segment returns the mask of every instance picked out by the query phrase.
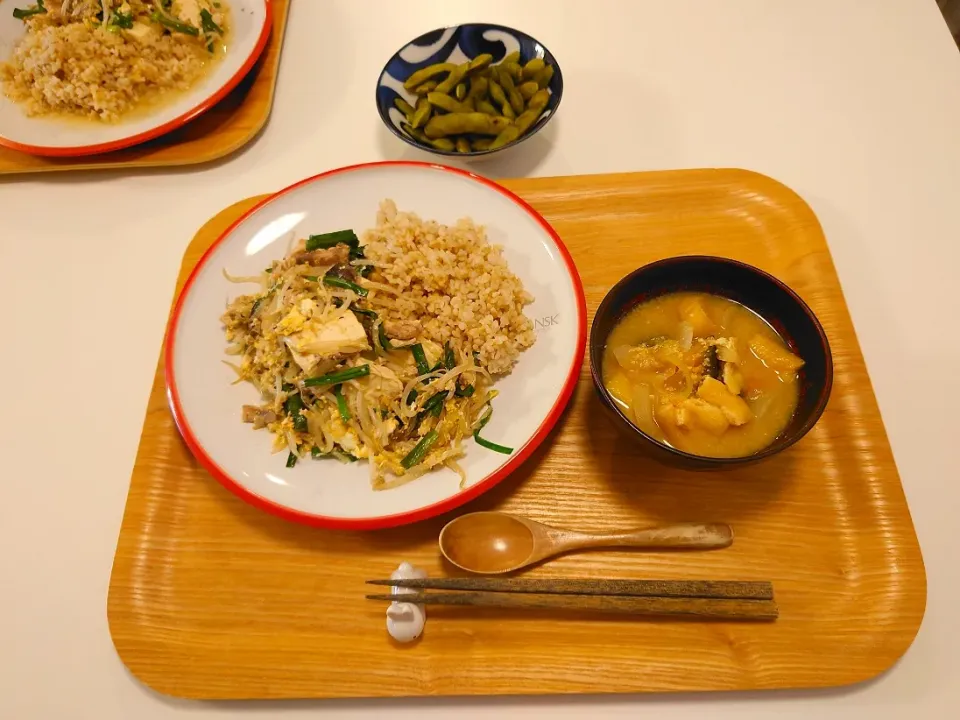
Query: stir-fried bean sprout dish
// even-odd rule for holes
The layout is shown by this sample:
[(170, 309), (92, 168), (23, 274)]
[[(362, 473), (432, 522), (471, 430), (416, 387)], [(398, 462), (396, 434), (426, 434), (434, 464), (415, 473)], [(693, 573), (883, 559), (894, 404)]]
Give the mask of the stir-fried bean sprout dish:
[(233, 299), (222, 318), (237, 380), (251, 382), (261, 394), (262, 404), (242, 406), (242, 420), (274, 434), (274, 451), (287, 451), (289, 468), (304, 459), (368, 460), (374, 488), (384, 489), (403, 484), (434, 468), (448, 467), (467, 480), (459, 462), (470, 439), (488, 449), (510, 455), (513, 449), (487, 441), (480, 433), (493, 415), (494, 379), (510, 372), (522, 352), (536, 341), (533, 326), (522, 310), (533, 299), (509, 268), (500, 247), (488, 243), (484, 229), (465, 218), (450, 227), (398, 211), (392, 200), (382, 202), (375, 227), (359, 236), (349, 229), (313, 235), (295, 242), (289, 253), (254, 277), (227, 277), (230, 281), (259, 283), (259, 291)]

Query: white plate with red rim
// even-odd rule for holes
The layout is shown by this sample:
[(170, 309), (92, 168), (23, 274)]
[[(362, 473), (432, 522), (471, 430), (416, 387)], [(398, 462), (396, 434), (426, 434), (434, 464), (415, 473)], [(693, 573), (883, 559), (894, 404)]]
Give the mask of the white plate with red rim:
[[(77, 157), (110, 152), (133, 146), (164, 135), (181, 127), (216, 105), (249, 73), (264, 50), (270, 35), (273, 13), (272, 0), (229, 0), (231, 9), (229, 34), (226, 55), (190, 90), (176, 95), (169, 103), (160, 103), (146, 115), (136, 111), (131, 119), (110, 123), (89, 119), (78, 119), (50, 116), (28, 116), (22, 107), (7, 97), (0, 86), (0, 145), (29, 154), (53, 157)], [(12, 8), (36, 5), (35, 0), (9, 0), (0, 4), (0, 63), (7, 61), (26, 32), (24, 22), (12, 16)]]
[[(383, 162), (338, 169), (304, 180), (264, 200), (230, 227), (202, 257), (188, 279), (174, 309), (165, 347), (166, 380), (171, 408), (182, 436), (202, 465), (227, 488), (254, 505), (284, 518), (322, 527), (372, 529), (408, 524), (446, 512), (491, 489), (525, 461), (550, 432), (572, 395), (580, 373), (586, 339), (586, 310), (581, 280), (567, 249), (550, 225), (518, 196), (487, 179), (449, 167), (412, 162)], [(485, 226), (489, 241), (502, 246), (509, 265), (535, 299), (524, 311), (535, 322), (536, 344), (522, 353), (512, 372), (497, 381), (493, 417), (483, 433), (487, 439), (515, 449), (508, 457), (466, 440), (467, 455), (460, 462), (468, 477), (463, 489), (455, 472), (441, 468), (391, 490), (373, 490), (366, 461), (344, 464), (330, 458), (304, 458), (292, 468), (286, 468), (287, 452), (271, 453), (272, 434), (240, 422), (241, 405), (260, 403), (259, 393), (248, 383), (233, 385), (235, 372), (223, 362), (227, 345), (219, 319), (227, 302), (241, 294), (256, 291), (257, 286), (232, 284), (221, 274), (254, 275), (286, 253), (292, 238), (352, 227), (358, 234), (375, 225), (378, 204), (389, 197), (399, 208), (448, 225), (465, 216)]]

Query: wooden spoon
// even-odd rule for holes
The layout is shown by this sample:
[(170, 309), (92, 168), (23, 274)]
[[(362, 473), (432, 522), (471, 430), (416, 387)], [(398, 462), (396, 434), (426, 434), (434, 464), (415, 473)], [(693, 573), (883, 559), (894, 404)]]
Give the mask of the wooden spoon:
[(715, 549), (729, 547), (733, 540), (732, 528), (724, 524), (687, 524), (642, 528), (624, 532), (596, 533), (589, 534), (556, 528), (521, 517), (499, 512), (476, 512), (454, 519), (445, 526), (439, 536), (440, 549), (445, 558), (461, 569), (480, 574), (500, 574), (514, 571), (558, 554), (580, 549), (629, 547), (653, 549)]

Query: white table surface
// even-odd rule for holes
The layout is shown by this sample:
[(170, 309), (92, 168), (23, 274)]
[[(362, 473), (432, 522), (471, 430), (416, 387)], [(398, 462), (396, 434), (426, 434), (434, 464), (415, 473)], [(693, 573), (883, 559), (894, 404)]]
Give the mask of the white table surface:
[[(960, 591), (960, 569), (952, 529), (960, 512), (960, 483), (951, 463), (960, 425), (946, 407), (960, 395), (957, 271), (960, 257), (960, 56), (932, 0), (731, 0), (720, 2), (634, 0), (334, 1), (294, 0), (273, 115), (262, 137), (219, 165), (165, 172), (76, 174), (0, 180), (0, 268), (5, 298), (0, 374), (7, 384), (0, 421), (0, 716), (9, 720), (322, 717), (375, 718), (388, 709), (394, 718), (620, 717), (697, 718), (947, 718), (960, 704), (957, 652), (960, 630), (951, 593)], [(384, 131), (373, 106), (374, 84), (384, 61), (400, 44), (431, 27), (477, 18), (524, 28), (546, 43), (562, 63), (567, 92), (559, 114), (548, 130), (504, 158), (478, 167), (493, 178), (736, 165), (769, 174), (794, 188), (811, 204), (824, 226), (870, 370), (923, 548), (930, 585), (926, 618), (915, 644), (892, 671), (862, 686), (818, 692), (672, 696), (441, 700), (389, 702), (193, 703), (160, 697), (131, 678), (115, 654), (107, 628), (105, 602), (110, 568), (146, 403), (181, 255), (197, 227), (226, 205), (332, 167), (379, 159), (421, 157)]]

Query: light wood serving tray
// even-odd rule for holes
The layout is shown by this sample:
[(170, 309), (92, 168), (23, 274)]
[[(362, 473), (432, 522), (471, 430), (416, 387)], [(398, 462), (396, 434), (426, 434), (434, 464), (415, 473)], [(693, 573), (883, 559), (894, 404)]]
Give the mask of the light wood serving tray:
[[(721, 473), (695, 473), (661, 466), (621, 439), (595, 397), (586, 365), (570, 408), (552, 435), (519, 472), (462, 510), (504, 509), (562, 526), (593, 530), (655, 522), (724, 520), (734, 526), (737, 540), (729, 550), (705, 553), (608, 552), (567, 556), (531, 572), (533, 576), (773, 580), (782, 617), (772, 624), (630, 620), (609, 617), (429, 607), (426, 633), (414, 647), (391, 646), (384, 628), (385, 605), (363, 600), (365, 579), (386, 577), (402, 559), (426, 567), (432, 576), (452, 573), (441, 564), (435, 541), (448, 516), (393, 530), (364, 533), (325, 531), (291, 524), (250, 507), (221, 487), (199, 467), (180, 440), (167, 408), (161, 360), (156, 372), (115, 558), (108, 603), (109, 626), (119, 655), (136, 677), (160, 692), (191, 698), (309, 698), (374, 696), (689, 691), (838, 686), (868, 679), (889, 668), (911, 644), (925, 611), (926, 581), (920, 550), (870, 382), (825, 240), (812, 210), (790, 190), (767, 177), (739, 170), (687, 171), (504, 181), (548, 218), (570, 249), (582, 275), (591, 315), (608, 289), (623, 275), (649, 261), (677, 254), (713, 253), (752, 263), (788, 282), (816, 311), (832, 343), (836, 371), (832, 400), (817, 427), (794, 448), (758, 466)], [(177, 291), (202, 253), (256, 198), (223, 210), (202, 228), (185, 254)]]
[(265, 125), (272, 107), (290, 0), (273, 0), (273, 24), (269, 41), (258, 63), (233, 91), (215, 106), (182, 128), (151, 141), (115, 152), (75, 158), (39, 157), (0, 147), (0, 175), (76, 170), (92, 170), (181, 166), (209, 162), (226, 156), (238, 150), (251, 141)]

